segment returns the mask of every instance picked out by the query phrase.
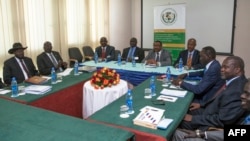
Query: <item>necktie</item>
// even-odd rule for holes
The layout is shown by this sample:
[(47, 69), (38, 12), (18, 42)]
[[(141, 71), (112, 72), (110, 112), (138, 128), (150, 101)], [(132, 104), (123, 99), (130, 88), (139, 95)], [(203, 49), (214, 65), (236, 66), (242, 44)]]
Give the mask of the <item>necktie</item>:
[(224, 90), (225, 90), (226, 86), (226, 84), (224, 84), (215, 94), (213, 97), (213, 99), (217, 96)]
[(57, 67), (57, 63), (53, 55), (51, 54), (53, 53), (50, 53), (50, 57), (53, 64), (55, 68)]
[(133, 49), (135, 48), (131, 47), (130, 49), (127, 57), (127, 61), (131, 61), (132, 59), (133, 53)]
[(156, 62), (159, 62), (159, 52), (157, 52)]
[(104, 59), (106, 55), (105, 47), (102, 47), (102, 59)]
[(244, 119), (244, 123), (242, 124), (246, 125), (250, 125), (250, 115), (249, 115)]
[(187, 66), (190, 67), (191, 67), (192, 61), (192, 55), (193, 54), (189, 53), (187, 61)]
[(20, 62), (24, 70), (28, 77), (32, 77), (31, 76), (28, 69), (27, 68), (23, 61), (23, 59), (20, 59)]

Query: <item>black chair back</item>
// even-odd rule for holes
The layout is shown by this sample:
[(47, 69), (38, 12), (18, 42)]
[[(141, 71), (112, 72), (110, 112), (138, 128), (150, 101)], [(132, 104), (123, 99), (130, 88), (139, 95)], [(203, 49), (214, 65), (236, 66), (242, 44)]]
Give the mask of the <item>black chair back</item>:
[(92, 57), (93, 59), (94, 53), (93, 49), (89, 46), (83, 46), (82, 49), (83, 53), (85, 57), (85, 60), (91, 60)]
[(80, 63), (82, 63), (83, 57), (83, 56), (79, 48), (77, 47), (70, 47), (69, 49), (68, 47), (68, 51), (70, 62), (70, 67), (73, 67), (74, 66), (74, 62), (76, 62), (72, 60), (76, 60)]

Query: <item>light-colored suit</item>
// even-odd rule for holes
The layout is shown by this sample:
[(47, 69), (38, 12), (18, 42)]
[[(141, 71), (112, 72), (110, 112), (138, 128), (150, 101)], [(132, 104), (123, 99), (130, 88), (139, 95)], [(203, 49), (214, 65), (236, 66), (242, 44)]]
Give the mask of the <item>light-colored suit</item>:
[[(167, 50), (162, 49), (161, 52), (160, 56), (159, 61), (162, 67), (163, 66), (170, 66), (172, 64), (172, 60), (171, 55)], [(150, 50), (147, 56), (143, 59), (142, 63), (144, 63), (148, 60), (151, 59), (155, 59), (156, 57), (156, 52), (155, 54), (154, 50)]]

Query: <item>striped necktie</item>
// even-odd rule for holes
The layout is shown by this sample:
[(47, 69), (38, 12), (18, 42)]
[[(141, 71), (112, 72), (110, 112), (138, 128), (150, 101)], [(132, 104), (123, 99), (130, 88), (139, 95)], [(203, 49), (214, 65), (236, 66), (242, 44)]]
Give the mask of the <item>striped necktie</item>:
[(55, 68), (57, 68), (57, 63), (52, 53), (49, 54), (52, 62)]
[(22, 67), (27, 75), (28, 77), (32, 77), (31, 76), (28, 69), (25, 64), (23, 59), (20, 59), (20, 64), (21, 62)]

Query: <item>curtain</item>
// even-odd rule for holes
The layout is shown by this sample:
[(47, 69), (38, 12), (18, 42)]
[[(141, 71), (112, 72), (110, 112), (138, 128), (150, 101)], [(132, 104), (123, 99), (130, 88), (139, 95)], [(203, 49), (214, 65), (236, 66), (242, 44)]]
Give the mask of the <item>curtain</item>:
[[(89, 45), (94, 49), (98, 46), (100, 37), (105, 36), (109, 39), (109, 0), (0, 0), (0, 63), (0, 67), (3, 68), (3, 62), (12, 56), (8, 51), (14, 42), (21, 42), (23, 46), (29, 47), (25, 51), (25, 56), (32, 58), (34, 64), (36, 65), (36, 56), (43, 52), (43, 43), (46, 41), (51, 41), (54, 51), (59, 51), (65, 62), (69, 62), (68, 51), (68, 47), (78, 47), (82, 52), (82, 46)], [(2, 76), (2, 68), (0, 71)]]

